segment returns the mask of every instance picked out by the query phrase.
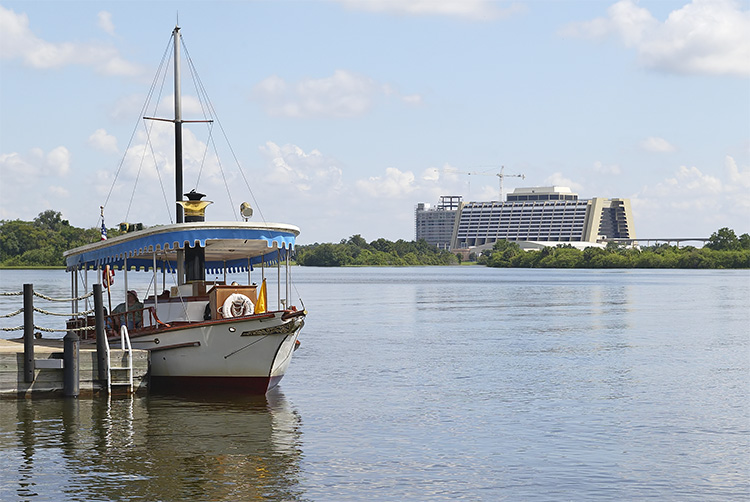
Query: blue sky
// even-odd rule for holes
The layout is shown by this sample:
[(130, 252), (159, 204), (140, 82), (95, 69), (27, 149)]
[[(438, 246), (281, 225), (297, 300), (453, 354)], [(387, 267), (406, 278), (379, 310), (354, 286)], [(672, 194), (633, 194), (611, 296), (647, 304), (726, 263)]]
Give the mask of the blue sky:
[[(185, 192), (195, 186), (215, 203), (206, 212), (210, 220), (235, 220), (239, 203), (246, 200), (258, 207), (255, 218), (301, 226), (300, 243), (335, 242), (358, 233), (366, 238), (413, 239), (415, 203), (435, 203), (440, 195), (463, 195), (465, 200), (498, 200), (498, 172), (526, 177), (505, 177), (505, 192), (521, 186), (568, 185), (582, 197), (624, 197), (632, 199), (637, 237), (707, 237), (721, 226), (750, 233), (750, 2), (722, 0), (598, 1), (372, 0), (213, 2), (0, 2), (0, 218), (31, 220), (44, 209), (56, 209), (75, 226), (95, 227), (103, 204), (108, 227), (125, 220), (152, 225), (171, 221), (174, 163), (170, 124), (137, 120), (178, 16), (185, 44), (232, 148), (227, 151), (219, 125), (186, 124)], [(184, 120), (204, 118), (188, 73), (183, 79)], [(158, 95), (160, 116), (169, 117), (172, 92), (169, 80)], [(215, 141), (221, 161), (205, 149)], [(154, 125), (146, 148), (146, 126)]]

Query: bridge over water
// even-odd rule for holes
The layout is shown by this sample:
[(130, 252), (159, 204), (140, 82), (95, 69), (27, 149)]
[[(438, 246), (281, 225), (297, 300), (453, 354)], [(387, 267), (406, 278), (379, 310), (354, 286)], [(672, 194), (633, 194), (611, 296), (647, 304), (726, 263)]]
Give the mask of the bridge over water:
[(710, 240), (710, 238), (642, 238), (638, 239), (620, 238), (605, 238), (598, 241), (603, 243), (614, 242), (627, 245), (642, 245), (649, 246), (662, 244), (675, 245), (679, 248), (681, 243), (688, 242), (697, 242), (701, 243), (701, 246)]

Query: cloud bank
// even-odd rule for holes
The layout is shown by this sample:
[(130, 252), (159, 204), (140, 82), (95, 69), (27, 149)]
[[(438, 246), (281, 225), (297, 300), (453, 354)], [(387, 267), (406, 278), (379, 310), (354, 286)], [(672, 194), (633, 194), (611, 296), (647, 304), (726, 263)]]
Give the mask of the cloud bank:
[(746, 76), (750, 74), (750, 11), (742, 10), (738, 2), (731, 0), (695, 0), (681, 8), (670, 13), (665, 22), (658, 21), (647, 8), (639, 7), (634, 0), (621, 0), (608, 8), (606, 17), (570, 24), (560, 31), (561, 36), (594, 39), (600, 39), (612, 36), (618, 38), (627, 47), (635, 50), (639, 64), (646, 68), (680, 74), (704, 74)]
[(394, 97), (409, 105), (419, 105), (422, 98), (418, 95), (401, 95), (389, 84), (380, 84), (368, 77), (344, 70), (336, 70), (332, 76), (318, 79), (307, 78), (296, 83), (289, 83), (279, 76), (270, 76), (254, 87), (254, 97), (263, 104), (267, 113), (272, 116), (299, 118), (321, 117), (328, 118), (348, 118), (361, 116), (367, 114), (381, 97)]
[[(0, 58), (8, 60), (19, 60), (28, 67), (36, 69), (57, 69), (72, 65), (87, 66), (102, 74), (110, 76), (138, 76), (144, 72), (141, 67), (122, 58), (116, 48), (100, 43), (48, 42), (36, 36), (30, 28), (28, 16), (0, 6)], [(103, 29), (114, 31), (110, 16), (103, 19), (100, 12), (99, 22)]]

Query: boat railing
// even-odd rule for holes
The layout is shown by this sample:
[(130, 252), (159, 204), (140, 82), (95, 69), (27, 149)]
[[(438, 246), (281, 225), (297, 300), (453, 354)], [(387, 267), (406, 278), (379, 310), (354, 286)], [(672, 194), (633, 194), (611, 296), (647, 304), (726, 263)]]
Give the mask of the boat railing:
[(169, 324), (162, 322), (158, 317), (155, 307), (151, 306), (140, 309), (135, 309), (120, 313), (113, 314), (105, 316), (105, 326), (113, 332), (117, 332), (122, 326), (126, 326), (130, 329), (169, 327)]

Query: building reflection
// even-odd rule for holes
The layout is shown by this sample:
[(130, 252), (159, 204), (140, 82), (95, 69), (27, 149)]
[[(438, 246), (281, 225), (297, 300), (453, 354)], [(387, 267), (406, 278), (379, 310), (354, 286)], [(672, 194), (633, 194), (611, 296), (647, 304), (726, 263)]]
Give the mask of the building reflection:
[[(15, 484), (14, 498), (24, 499), (37, 496), (43, 499), (58, 493), (57, 500), (303, 500), (303, 494), (299, 484), (301, 452), (301, 419), (279, 390), (264, 397), (212, 396), (167, 396), (125, 397), (121, 398), (24, 400), (5, 403), (0, 409), (0, 436), (4, 438), (0, 450), (13, 450), (12, 461), (8, 451), (0, 452), (6, 458), (2, 463), (4, 493)], [(16, 463), (11, 475), (10, 462)]]

